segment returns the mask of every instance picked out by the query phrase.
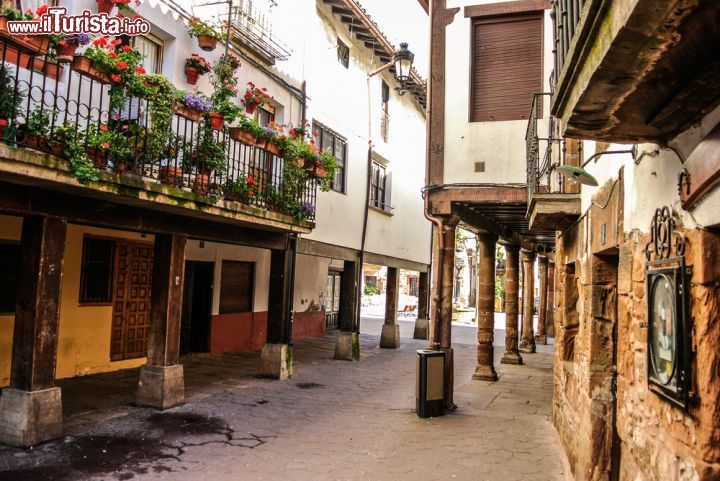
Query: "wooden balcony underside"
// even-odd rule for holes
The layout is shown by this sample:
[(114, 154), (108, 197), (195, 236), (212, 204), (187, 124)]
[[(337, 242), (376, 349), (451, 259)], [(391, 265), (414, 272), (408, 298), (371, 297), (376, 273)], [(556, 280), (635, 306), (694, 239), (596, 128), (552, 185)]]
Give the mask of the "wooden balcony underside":
[(563, 231), (572, 225), (580, 216), (581, 207), (580, 194), (575, 194), (546, 193), (533, 195), (528, 212), (529, 228), (534, 231)]

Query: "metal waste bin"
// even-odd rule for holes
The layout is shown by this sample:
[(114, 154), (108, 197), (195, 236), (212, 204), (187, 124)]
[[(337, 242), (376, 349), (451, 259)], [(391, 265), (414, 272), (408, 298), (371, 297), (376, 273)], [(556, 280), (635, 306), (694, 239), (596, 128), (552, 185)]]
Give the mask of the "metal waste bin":
[(418, 417), (425, 418), (440, 416), (444, 414), (444, 373), (445, 353), (442, 351), (426, 350), (417, 350), (416, 373), (416, 412)]

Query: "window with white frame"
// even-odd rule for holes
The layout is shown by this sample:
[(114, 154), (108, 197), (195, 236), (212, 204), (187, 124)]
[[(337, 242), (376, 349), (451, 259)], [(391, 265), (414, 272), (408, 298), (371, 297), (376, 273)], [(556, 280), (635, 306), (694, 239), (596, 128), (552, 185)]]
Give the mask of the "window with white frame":
[(132, 37), (132, 44), (144, 57), (143, 66), (148, 74), (155, 74), (162, 73), (162, 67), (163, 45), (162, 41), (158, 38), (151, 34), (146, 35), (140, 35)]
[(385, 164), (373, 159), (372, 163), (371, 182), (371, 188), (370, 205), (378, 209), (388, 212), (392, 212), (391, 199), (391, 193), (392, 181), (391, 174)]

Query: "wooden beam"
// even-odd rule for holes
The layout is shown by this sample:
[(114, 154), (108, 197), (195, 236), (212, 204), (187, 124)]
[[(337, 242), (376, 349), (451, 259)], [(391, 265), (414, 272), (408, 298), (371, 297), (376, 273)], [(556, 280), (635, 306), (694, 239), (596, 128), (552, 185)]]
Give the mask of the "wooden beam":
[(298, 244), (293, 240), (285, 249), (272, 251), (269, 281), (269, 291), (267, 333), (267, 344), (287, 344), (291, 343), (293, 309), (292, 288), (294, 281), (294, 272), (295, 254)]
[(24, 218), (21, 237), (21, 266), (18, 281), (17, 304), (15, 314), (10, 383), (11, 388), (26, 391), (37, 391), (52, 388), (54, 383), (57, 351), (60, 301), (66, 233), (66, 221), (56, 218), (30, 216)]
[(486, 4), (464, 6), (464, 16), (467, 18), (484, 17), (525, 13), (544, 10), (552, 8), (552, 2), (548, 0), (515, 0), (517, 1), (492, 3)]
[(364, 263), (381, 265), (419, 272), (427, 272), (429, 269), (429, 265), (418, 262), (370, 252), (365, 252), (364, 257)]
[(287, 234), (271, 230), (262, 230), (245, 225), (210, 221), (201, 218), (169, 213), (160, 209), (153, 210), (100, 199), (83, 197), (64, 193), (0, 182), (0, 213), (12, 215), (42, 215), (63, 218), (71, 223), (154, 234), (178, 234), (201, 240), (271, 249), (285, 247), (287, 240)]
[(359, 251), (355, 249), (335, 245), (321, 242), (304, 238), (300, 238), (298, 241), (298, 253), (300, 254), (337, 259), (348, 261), (357, 261), (359, 258)]

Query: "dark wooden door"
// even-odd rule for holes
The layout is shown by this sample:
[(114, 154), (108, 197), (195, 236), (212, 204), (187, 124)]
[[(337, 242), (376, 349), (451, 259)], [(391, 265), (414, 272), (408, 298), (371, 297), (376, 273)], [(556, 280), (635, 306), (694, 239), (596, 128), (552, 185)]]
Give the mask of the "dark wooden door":
[(149, 244), (118, 242), (116, 250), (115, 289), (113, 303), (113, 311), (111, 341), (111, 360), (118, 360), (143, 357), (147, 355), (147, 340), (151, 302), (151, 291), (153, 256), (153, 246)]
[(209, 352), (211, 315), (213, 291), (214, 263), (206, 262), (187, 261), (185, 268), (185, 279), (183, 299), (183, 308), (181, 328), (181, 353), (186, 354), (192, 352)]

